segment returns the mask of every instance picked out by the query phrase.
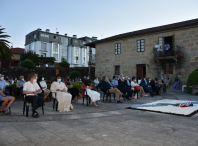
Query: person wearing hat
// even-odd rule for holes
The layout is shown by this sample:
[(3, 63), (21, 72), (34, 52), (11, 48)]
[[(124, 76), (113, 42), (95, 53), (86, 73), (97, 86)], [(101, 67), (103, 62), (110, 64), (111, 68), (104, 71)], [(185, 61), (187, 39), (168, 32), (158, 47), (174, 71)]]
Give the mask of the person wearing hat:
[(157, 78), (153, 78), (155, 79), (151, 80), (150, 85), (152, 89), (156, 94), (157, 95), (161, 95), (159, 94), (160, 92), (160, 87), (157, 87), (156, 82), (159, 80)]

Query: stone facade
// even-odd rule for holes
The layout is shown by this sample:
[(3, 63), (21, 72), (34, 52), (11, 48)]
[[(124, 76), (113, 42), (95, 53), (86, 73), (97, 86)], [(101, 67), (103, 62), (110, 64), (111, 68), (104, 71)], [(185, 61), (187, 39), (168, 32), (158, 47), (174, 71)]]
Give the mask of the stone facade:
[[(159, 77), (162, 75), (165, 77), (169, 76), (172, 84), (176, 75), (180, 78), (181, 84), (186, 84), (189, 74), (198, 67), (198, 26), (193, 26), (195, 27), (190, 27), (162, 32), (153, 33), (121, 39), (113, 41), (105, 42), (96, 44), (96, 59), (95, 72), (96, 76), (100, 77), (105, 75), (111, 78), (115, 73), (115, 66), (120, 64), (120, 74), (126, 75), (130, 77), (135, 76), (137, 72), (136, 67), (137, 64), (146, 64), (146, 73), (149, 78)], [(173, 49), (179, 53), (180, 58), (177, 63), (177, 65), (175, 61), (173, 64), (173, 74), (165, 74), (163, 67), (159, 68), (156, 64), (153, 53), (153, 49), (157, 42), (159, 37), (165, 37), (169, 36), (174, 36), (174, 45)], [(145, 41), (145, 52), (137, 52), (137, 41), (142, 39), (146, 40)], [(121, 54), (115, 56), (115, 47), (114, 47), (116, 43), (121, 43)], [(157, 69), (161, 71), (157, 72)]]

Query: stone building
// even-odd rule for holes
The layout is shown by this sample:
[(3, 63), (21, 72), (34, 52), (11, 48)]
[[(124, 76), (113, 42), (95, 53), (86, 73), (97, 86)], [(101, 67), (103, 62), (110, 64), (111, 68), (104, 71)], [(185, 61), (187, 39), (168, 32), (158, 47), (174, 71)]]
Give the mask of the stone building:
[[(123, 74), (131, 77), (134, 76), (138, 77), (146, 75), (151, 78), (163, 76), (171, 78), (171, 83), (173, 83), (176, 76), (180, 79), (181, 85), (186, 84), (189, 74), (198, 67), (198, 19), (194, 19), (192, 20), (186, 21), (167, 25), (145, 29), (122, 34), (114, 36), (86, 44), (88, 46), (96, 48), (95, 69), (95, 75), (99, 77), (105, 75), (111, 78), (114, 75), (118, 75)], [(169, 52), (165, 54), (164, 45), (166, 41), (170, 46)], [(157, 52), (155, 46), (157, 42), (160, 44), (163, 51)]]

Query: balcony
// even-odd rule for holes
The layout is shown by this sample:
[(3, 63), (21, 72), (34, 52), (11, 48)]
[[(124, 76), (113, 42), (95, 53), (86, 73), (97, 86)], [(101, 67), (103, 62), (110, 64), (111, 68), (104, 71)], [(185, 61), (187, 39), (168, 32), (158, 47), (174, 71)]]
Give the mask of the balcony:
[(157, 51), (156, 48), (152, 48), (155, 50), (153, 50), (154, 54), (154, 58), (160, 60), (174, 59), (178, 59), (179, 57), (178, 53), (173, 50), (169, 50), (169, 51), (166, 55), (165, 51)]

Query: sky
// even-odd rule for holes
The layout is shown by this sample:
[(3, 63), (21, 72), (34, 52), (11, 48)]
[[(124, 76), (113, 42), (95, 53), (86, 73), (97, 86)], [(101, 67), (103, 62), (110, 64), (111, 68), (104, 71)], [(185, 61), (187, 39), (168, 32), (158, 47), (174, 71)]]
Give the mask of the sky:
[(12, 43), (13, 47), (25, 48), (25, 36), (29, 33), (39, 28), (43, 30), (50, 29), (50, 32), (55, 33), (57, 28), (59, 34), (63, 35), (66, 33), (70, 36), (77, 35), (77, 37), (82, 37), (86, 36), (90, 37), (94, 36), (101, 39), (120, 34), (137, 30), (158, 26), (179, 22), (198, 18), (198, 0), (0, 0), (0, 24), (7, 34), (11, 36), (8, 40)]

